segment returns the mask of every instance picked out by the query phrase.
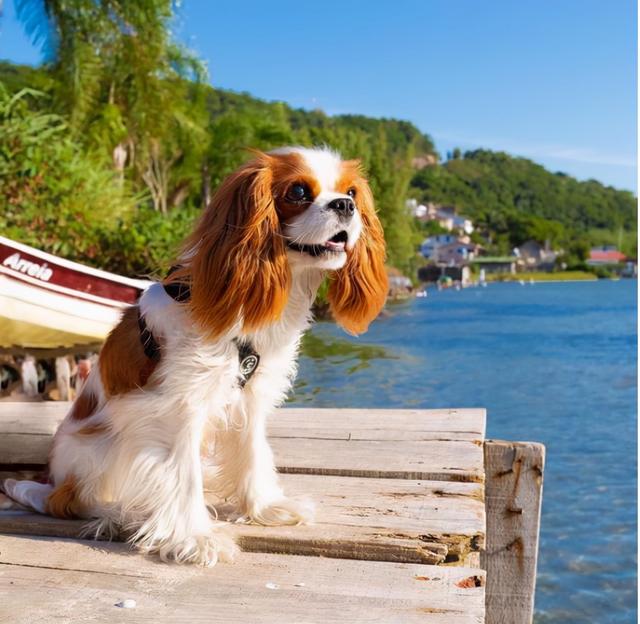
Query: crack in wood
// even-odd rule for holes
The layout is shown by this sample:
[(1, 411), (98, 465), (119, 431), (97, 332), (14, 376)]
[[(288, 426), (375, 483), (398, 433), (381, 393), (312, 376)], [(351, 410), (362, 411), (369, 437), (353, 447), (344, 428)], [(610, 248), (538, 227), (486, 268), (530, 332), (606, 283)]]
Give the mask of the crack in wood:
[(9, 566), (27, 568), (45, 569), (69, 572), (74, 572), (98, 574), (111, 576), (135, 578), (136, 579), (147, 578), (149, 577), (142, 577), (139, 575), (129, 574), (122, 572), (111, 572), (99, 570), (95, 570), (54, 566), (28, 564), (20, 563), (4, 562), (0, 561), (0, 566)]

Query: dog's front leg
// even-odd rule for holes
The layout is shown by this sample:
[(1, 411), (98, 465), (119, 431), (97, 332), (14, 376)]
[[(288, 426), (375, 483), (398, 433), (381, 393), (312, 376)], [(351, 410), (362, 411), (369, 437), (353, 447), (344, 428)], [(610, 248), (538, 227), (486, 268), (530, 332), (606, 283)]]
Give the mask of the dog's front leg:
[(272, 451), (266, 436), (266, 413), (255, 409), (247, 417), (245, 426), (216, 434), (216, 476), (210, 483), (214, 489), (235, 500), (241, 517), (250, 522), (270, 526), (304, 524), (312, 521), (314, 516), (314, 507), (312, 502), (305, 498), (290, 498), (285, 496), (279, 481)]
[[(224, 524), (212, 519), (205, 504), (200, 455), (200, 448), (204, 419), (194, 408), (168, 402), (160, 397), (155, 402), (145, 401), (148, 416), (155, 411), (152, 431), (140, 423), (127, 435), (128, 445), (120, 451), (120, 465), (127, 466), (126, 475), (119, 486), (116, 498), (122, 505), (124, 523), (131, 531), (131, 541), (143, 551), (159, 554), (162, 559), (212, 566), (219, 559), (230, 559), (236, 551), (232, 539), (226, 534)], [(125, 457), (132, 444), (144, 449), (132, 457)]]

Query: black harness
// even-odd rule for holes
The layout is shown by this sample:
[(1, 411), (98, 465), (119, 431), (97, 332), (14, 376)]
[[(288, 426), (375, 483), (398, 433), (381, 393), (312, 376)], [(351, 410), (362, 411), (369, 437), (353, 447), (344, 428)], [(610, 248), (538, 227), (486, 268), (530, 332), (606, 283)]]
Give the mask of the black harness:
[[(236, 338), (233, 341), (238, 350), (240, 376), (237, 381), (242, 389), (250, 379), (258, 367), (260, 360), (260, 356), (253, 348), (250, 342)], [(145, 355), (155, 363), (159, 362), (161, 354), (161, 348), (152, 333), (139, 309), (138, 314), (138, 324), (140, 332), (140, 338)], [(182, 303), (189, 301), (191, 296), (189, 284), (181, 282), (170, 282), (163, 285), (165, 292), (177, 302)], [(170, 275), (180, 267), (172, 267), (168, 274)]]

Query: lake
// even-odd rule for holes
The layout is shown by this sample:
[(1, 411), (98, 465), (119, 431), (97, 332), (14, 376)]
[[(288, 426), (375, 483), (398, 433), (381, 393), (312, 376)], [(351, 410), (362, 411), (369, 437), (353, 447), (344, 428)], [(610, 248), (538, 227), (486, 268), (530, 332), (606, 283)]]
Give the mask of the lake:
[(491, 284), (487, 287), (429, 292), (429, 297), (389, 306), (387, 315), (374, 323), (368, 333), (358, 338), (349, 337), (332, 323), (318, 323), (305, 338), (293, 406), (430, 408), (451, 407), (486, 407), (488, 415), (488, 437), (543, 442), (547, 448), (535, 624), (618, 624), (636, 622), (636, 468), (637, 340), (636, 281), (624, 280), (568, 283)]

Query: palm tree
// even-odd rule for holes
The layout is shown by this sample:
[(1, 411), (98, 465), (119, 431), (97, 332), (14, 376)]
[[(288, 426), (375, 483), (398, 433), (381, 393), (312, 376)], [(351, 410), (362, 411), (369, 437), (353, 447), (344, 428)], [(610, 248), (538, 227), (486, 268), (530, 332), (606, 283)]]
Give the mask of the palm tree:
[(165, 212), (171, 199), (178, 200), (186, 195), (173, 186), (183, 187), (190, 182), (176, 174), (187, 151), (205, 154), (207, 145), (206, 114), (199, 87), (205, 74), (203, 65), (186, 49), (172, 41), (170, 27), (176, 4), (171, 0), (16, 0), (17, 15), (34, 43), (41, 46), (57, 85), (53, 95), (59, 111), (68, 117), (71, 131), (92, 150), (101, 150), (110, 158), (122, 181), (127, 174), (135, 184), (147, 186), (155, 209)]

